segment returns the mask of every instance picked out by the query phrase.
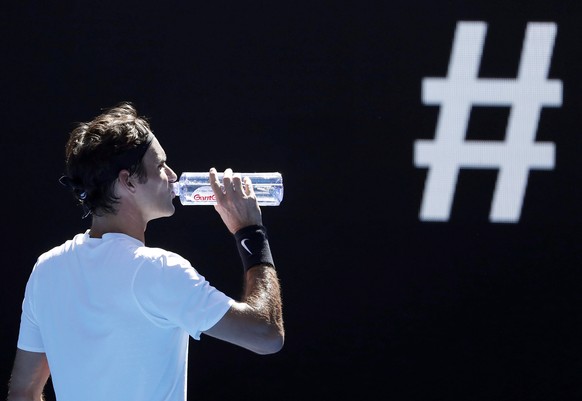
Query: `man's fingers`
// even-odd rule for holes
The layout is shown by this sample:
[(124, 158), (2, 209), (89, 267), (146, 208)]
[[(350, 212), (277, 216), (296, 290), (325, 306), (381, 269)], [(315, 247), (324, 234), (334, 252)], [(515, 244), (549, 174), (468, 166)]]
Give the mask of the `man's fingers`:
[(222, 201), (229, 197), (238, 196), (242, 197), (249, 196), (254, 193), (250, 179), (246, 177), (242, 180), (240, 174), (234, 174), (232, 169), (228, 168), (225, 170), (222, 178), (222, 182), (218, 179), (218, 175), (217, 171), (214, 167), (209, 170), (209, 176), (210, 184), (216, 197), (217, 201)]
[(224, 195), (223, 191), (221, 187), (221, 183), (219, 182), (217, 174), (217, 170), (213, 167), (209, 170), (209, 181), (212, 189), (217, 200), (218, 202), (222, 199)]
[(254, 190), (251, 179), (248, 177), (244, 177), (244, 192), (247, 196), (252, 197), (254, 197)]
[(232, 185), (234, 189), (234, 191), (244, 196), (246, 192), (245, 190), (244, 192), (242, 181), (240, 175), (241, 174), (237, 174), (233, 176), (233, 181)]
[(235, 189), (233, 185), (233, 173), (232, 169), (228, 168), (227, 168), (224, 173), (223, 178), (224, 193), (231, 196), (235, 191)]

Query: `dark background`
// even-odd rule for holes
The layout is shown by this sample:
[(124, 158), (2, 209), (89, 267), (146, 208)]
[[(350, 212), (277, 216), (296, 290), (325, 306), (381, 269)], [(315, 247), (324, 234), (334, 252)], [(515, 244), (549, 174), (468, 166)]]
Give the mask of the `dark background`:
[[(579, 239), (582, 134), (580, 130), (582, 51), (582, 8), (579, 1), (424, 1), (174, 2), (13, 2), (1, 9), (0, 151), (4, 159), (2, 309), (0, 380), (4, 396), (15, 351), (24, 286), (37, 255), (89, 227), (70, 195), (56, 182), (63, 171), (64, 144), (74, 122), (90, 120), (103, 108), (124, 100), (134, 101), (139, 113), (148, 117), (176, 172), (232, 168), (238, 171), (281, 171), (286, 186), (282, 205), (262, 208), (282, 283), (287, 337), (285, 348), (276, 355), (260, 356), (207, 337), (190, 343), (189, 400), (560, 400), (581, 399), (582, 315)], [(555, 169), (531, 172), (520, 219), (517, 223), (490, 223), (488, 217), (497, 170), (461, 170), (449, 222), (421, 222), (418, 217), (427, 170), (413, 166), (413, 141), (433, 138), (439, 109), (421, 104), (421, 79), (446, 76), (455, 27), (458, 21), (485, 21), (488, 29), (480, 71), (480, 77), (515, 78), (527, 22), (555, 22), (558, 27), (549, 77), (563, 83), (563, 106), (542, 111), (536, 140), (556, 143)], [(240, 265), (234, 243), (212, 207), (178, 207), (174, 217), (149, 223), (146, 243), (179, 252), (217, 287), (235, 297), (240, 293)], [(468, 138), (503, 140), (509, 108), (480, 108), (472, 113)], [(46, 399), (54, 399), (49, 386)]]

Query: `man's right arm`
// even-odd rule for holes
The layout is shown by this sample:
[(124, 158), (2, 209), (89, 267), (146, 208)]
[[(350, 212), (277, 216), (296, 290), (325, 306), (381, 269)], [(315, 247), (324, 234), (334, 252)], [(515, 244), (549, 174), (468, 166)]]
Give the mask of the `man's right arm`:
[(276, 271), (272, 266), (258, 265), (249, 269), (245, 274), (245, 289), (242, 302), (234, 303), (226, 314), (210, 329), (204, 332), (211, 336), (240, 346), (259, 354), (270, 354), (278, 352), (284, 345), (284, 328), (282, 314), (282, 306), (280, 288)]
[(15, 360), (9, 385), (9, 389), (7, 401), (41, 401), (44, 399), (42, 393), (45, 385), (50, 375), (50, 371), (45, 353), (34, 352), (30, 352), (19, 349), (17, 349)]
[(255, 196), (251, 181), (246, 177), (242, 182), (241, 177), (234, 176), (231, 169), (225, 170), (222, 189), (217, 179), (216, 171), (213, 167), (210, 171), (210, 182), (217, 200), (216, 209), (229, 231), (235, 236), (245, 271), (243, 296), (240, 302), (235, 302), (221, 319), (205, 333), (216, 338), (235, 344), (260, 354), (270, 354), (280, 351), (284, 342), (284, 332), (281, 293), (279, 281), (270, 252), (265, 228), (262, 225), (261, 211)]

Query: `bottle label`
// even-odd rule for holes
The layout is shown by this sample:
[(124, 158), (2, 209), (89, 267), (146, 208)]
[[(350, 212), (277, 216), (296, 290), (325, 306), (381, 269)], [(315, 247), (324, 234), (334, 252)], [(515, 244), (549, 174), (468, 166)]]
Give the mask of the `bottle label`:
[(216, 197), (210, 186), (191, 186), (194, 187), (188, 200), (194, 204), (216, 204)]

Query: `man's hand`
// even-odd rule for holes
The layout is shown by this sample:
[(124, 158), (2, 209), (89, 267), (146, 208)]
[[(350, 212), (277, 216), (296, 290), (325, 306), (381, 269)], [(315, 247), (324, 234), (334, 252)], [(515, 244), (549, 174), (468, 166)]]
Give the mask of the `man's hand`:
[(217, 204), (214, 207), (231, 233), (235, 233), (242, 228), (252, 225), (262, 225), (262, 217), (260, 208), (258, 204), (250, 178), (244, 176), (244, 183), (239, 176), (233, 176), (233, 172), (231, 168), (226, 169), (224, 173), (222, 187), (217, 177), (217, 172), (215, 168), (211, 168), (209, 172), (210, 178), (210, 184), (216, 197)]

